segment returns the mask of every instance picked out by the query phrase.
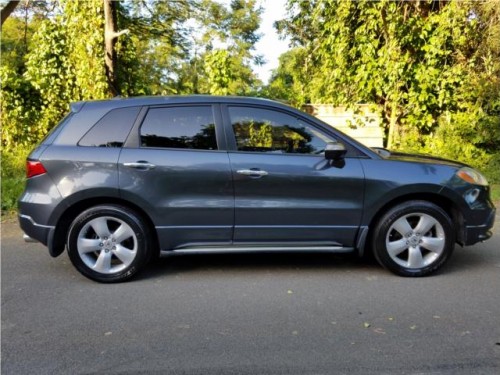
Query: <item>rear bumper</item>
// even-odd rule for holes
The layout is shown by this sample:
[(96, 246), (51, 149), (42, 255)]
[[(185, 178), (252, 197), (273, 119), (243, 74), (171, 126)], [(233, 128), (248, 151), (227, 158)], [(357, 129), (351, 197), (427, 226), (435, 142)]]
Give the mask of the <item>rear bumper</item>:
[(51, 226), (42, 225), (35, 222), (30, 216), (26, 215), (19, 215), (19, 219), (20, 225), (24, 233), (23, 237), (26, 242), (39, 242), (48, 247), (49, 253), (52, 257), (56, 257), (60, 255), (64, 250), (65, 243), (59, 239), (59, 242), (55, 237), (55, 227)]
[(480, 225), (472, 226), (465, 226), (465, 238), (464, 245), (468, 246), (480, 242), (484, 241), (488, 239), (493, 235), (491, 229), (493, 228), (495, 220), (496, 209), (493, 208), (487, 218), (484, 224)]
[(21, 229), (23, 230), (28, 239), (25, 237), (26, 242), (33, 242), (33, 240), (41, 243), (46, 246), (48, 245), (49, 239), (53, 233), (56, 227), (44, 225), (35, 222), (31, 216), (27, 215), (19, 214), (19, 221)]

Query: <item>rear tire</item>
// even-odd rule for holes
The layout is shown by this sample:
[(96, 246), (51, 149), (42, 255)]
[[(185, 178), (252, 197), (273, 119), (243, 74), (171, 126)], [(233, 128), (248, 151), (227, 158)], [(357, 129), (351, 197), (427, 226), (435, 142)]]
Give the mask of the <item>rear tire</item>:
[(373, 252), (377, 260), (381, 265), (397, 275), (413, 277), (427, 276), (441, 268), (450, 257), (454, 249), (455, 235), (451, 219), (444, 210), (432, 203), (425, 201), (408, 201), (392, 208), (382, 216), (374, 228), (372, 239)]
[(100, 205), (88, 209), (77, 216), (71, 224), (68, 234), (67, 244), (69, 257), (76, 269), (85, 276), (93, 280), (104, 283), (122, 282), (130, 279), (143, 269), (151, 257), (152, 249), (148, 227), (142, 218), (129, 208), (117, 205)]

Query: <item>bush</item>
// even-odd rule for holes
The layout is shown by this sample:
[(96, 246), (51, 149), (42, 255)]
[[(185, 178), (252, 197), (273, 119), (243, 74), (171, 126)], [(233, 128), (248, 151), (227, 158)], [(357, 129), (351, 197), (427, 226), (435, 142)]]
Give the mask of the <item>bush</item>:
[(2, 214), (10, 213), (17, 208), (17, 201), (24, 188), (25, 182), (25, 173), (26, 158), (30, 150), (26, 148), (18, 148), (11, 150), (3, 148), (1, 154), (2, 158), (1, 177), (1, 206)]
[(498, 154), (493, 156), (489, 162), (485, 167), (483, 171), (486, 176), (487, 177), (489, 182), (493, 184), (500, 184), (500, 155)]
[(500, 204), (500, 155), (494, 155), (483, 171), (489, 182), (491, 187), (491, 192), (492, 200), (497, 203), (497, 207), (500, 207), (498, 204)]

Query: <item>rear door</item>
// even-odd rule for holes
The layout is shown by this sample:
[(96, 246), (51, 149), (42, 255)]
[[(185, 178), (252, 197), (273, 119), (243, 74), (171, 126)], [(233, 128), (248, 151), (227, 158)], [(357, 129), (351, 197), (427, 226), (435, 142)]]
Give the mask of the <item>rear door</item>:
[(161, 248), (165, 250), (197, 245), (226, 245), (231, 243), (234, 214), (234, 200), (231, 173), (227, 152), (218, 150), (224, 148), (224, 139), (218, 106), (202, 104), (186, 106), (175, 105), (144, 108), (125, 146), (122, 150), (119, 161), (119, 183), (122, 196), (145, 209), (152, 218), (159, 235)]
[(355, 238), (359, 228), (363, 205), (364, 175), (360, 162), (355, 152), (350, 151), (344, 161), (334, 162), (325, 160), (323, 152), (327, 143), (336, 140), (318, 126), (285, 111), (276, 109), (238, 105), (223, 106), (226, 130), (232, 139), (232, 149), (229, 153), (235, 188), (235, 226), (233, 239), (235, 243), (254, 243), (297, 244), (301, 242), (306, 245), (353, 247)]

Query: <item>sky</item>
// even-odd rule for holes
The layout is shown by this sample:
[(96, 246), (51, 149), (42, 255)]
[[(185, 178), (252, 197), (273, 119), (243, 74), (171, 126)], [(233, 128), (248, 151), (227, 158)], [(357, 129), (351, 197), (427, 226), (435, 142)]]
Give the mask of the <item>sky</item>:
[(261, 4), (264, 10), (262, 16), (261, 26), (259, 30), (261, 37), (260, 41), (256, 45), (256, 53), (264, 56), (266, 64), (254, 67), (255, 72), (264, 83), (267, 83), (271, 75), (271, 71), (278, 67), (278, 59), (280, 55), (288, 50), (288, 41), (280, 40), (276, 31), (273, 26), (273, 23), (278, 20), (285, 18), (286, 12), (286, 0), (261, 0)]

